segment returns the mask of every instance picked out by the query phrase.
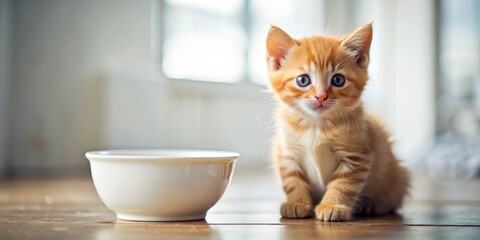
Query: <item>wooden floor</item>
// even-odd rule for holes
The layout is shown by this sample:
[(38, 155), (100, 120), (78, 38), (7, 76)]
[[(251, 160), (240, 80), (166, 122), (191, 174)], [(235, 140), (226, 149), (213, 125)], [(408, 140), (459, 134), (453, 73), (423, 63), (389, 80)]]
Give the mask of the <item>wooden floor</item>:
[(161, 239), (349, 239), (480, 239), (480, 180), (460, 181), (445, 181), (416, 177), (413, 185), (412, 194), (399, 214), (367, 219), (358, 219), (352, 222), (327, 223), (312, 219), (301, 220), (281, 219), (278, 209), (283, 197), (279, 185), (274, 177), (266, 170), (260, 173), (236, 174), (225, 195), (209, 213), (204, 221), (161, 223), (163, 222), (131, 222), (118, 220), (101, 202), (96, 193), (90, 178), (83, 178), (48, 180), (21, 180), (0, 182), (0, 239)]

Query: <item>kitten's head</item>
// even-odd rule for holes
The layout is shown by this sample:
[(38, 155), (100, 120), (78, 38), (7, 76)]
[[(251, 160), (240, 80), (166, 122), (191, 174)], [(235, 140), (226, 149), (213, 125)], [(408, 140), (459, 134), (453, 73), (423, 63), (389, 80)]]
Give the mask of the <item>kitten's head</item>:
[(282, 103), (291, 109), (305, 115), (316, 118), (321, 117), (328, 117), (346, 113), (360, 104), (360, 97), (368, 78), (367, 69), (369, 61), (369, 51), (372, 38), (372, 24), (366, 24), (354, 32), (340, 39), (323, 36), (315, 36), (297, 40), (292, 38), (280, 28), (272, 26), (269, 31), (267, 38), (267, 63), (271, 88)]

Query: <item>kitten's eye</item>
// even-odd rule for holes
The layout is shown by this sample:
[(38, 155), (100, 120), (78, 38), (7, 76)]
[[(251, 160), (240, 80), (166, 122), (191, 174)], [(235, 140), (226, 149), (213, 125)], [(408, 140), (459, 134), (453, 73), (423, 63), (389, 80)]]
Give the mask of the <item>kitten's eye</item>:
[(345, 79), (343, 75), (339, 74), (335, 74), (332, 78), (331, 80), (331, 84), (336, 87), (342, 87), (345, 83)]
[(306, 87), (310, 85), (311, 83), (310, 77), (307, 75), (301, 75), (296, 78), (296, 84), (300, 87)]

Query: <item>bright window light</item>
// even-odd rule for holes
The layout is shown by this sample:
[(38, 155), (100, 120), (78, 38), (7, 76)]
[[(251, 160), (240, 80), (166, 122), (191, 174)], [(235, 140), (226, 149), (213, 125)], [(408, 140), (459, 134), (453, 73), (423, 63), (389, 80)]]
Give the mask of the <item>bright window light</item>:
[(323, 28), (321, 13), (322, 13), (323, 2), (314, 0), (233, 0), (226, 1), (206, 0), (199, 1), (193, 0), (165, 0), (163, 20), (164, 29), (162, 69), (167, 78), (176, 79), (230, 83), (242, 82), (246, 81), (258, 84), (266, 84), (265, 43), (265, 37), (271, 24), (280, 26), (297, 38), (313, 34), (318, 34)]

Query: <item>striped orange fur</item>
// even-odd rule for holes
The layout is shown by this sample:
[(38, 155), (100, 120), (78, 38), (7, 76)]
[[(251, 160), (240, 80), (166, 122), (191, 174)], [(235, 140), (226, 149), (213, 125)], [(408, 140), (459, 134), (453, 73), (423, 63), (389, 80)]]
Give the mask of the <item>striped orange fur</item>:
[(369, 53), (373, 30), (371, 24), (367, 24), (342, 38), (316, 36), (300, 39), (294, 39), (278, 27), (272, 26), (267, 37), (267, 61), (270, 85), (278, 102), (277, 113), (277, 136), (274, 146), (274, 159), (281, 177), (287, 200), (281, 207), (281, 216), (288, 218), (305, 218), (313, 216), (325, 221), (350, 221), (356, 214), (377, 215), (394, 211), (401, 206), (409, 185), (409, 173), (394, 156), (388, 134), (379, 121), (363, 109), (361, 95), (368, 79), (368, 71)]

